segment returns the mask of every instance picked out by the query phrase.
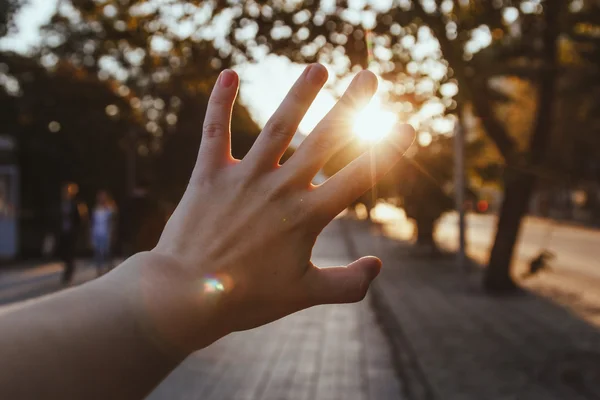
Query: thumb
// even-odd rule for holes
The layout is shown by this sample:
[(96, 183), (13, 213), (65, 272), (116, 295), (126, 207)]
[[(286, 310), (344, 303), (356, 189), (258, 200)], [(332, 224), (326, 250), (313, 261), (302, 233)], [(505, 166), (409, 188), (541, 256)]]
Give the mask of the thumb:
[(344, 267), (320, 268), (312, 265), (303, 278), (307, 295), (311, 304), (335, 304), (359, 302), (364, 298), (371, 283), (378, 275), (381, 269), (382, 263), (377, 257), (364, 257)]

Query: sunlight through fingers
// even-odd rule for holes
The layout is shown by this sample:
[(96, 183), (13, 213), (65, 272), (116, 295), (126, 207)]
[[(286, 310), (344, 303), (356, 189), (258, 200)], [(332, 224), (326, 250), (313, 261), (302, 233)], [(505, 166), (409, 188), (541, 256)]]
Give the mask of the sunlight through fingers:
[(360, 140), (369, 143), (374, 143), (380, 141), (389, 135), (398, 121), (397, 115), (390, 111), (386, 110), (382, 107), (381, 100), (376, 97), (362, 110), (355, 117), (353, 125), (353, 132)]

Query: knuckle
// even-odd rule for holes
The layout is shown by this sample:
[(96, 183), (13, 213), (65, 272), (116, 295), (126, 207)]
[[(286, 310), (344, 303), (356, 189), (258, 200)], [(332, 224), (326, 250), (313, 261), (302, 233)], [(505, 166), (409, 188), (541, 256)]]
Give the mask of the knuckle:
[(251, 190), (255, 186), (257, 181), (261, 174), (261, 171), (255, 168), (240, 168), (238, 172), (237, 177), (236, 184), (245, 190)]
[(224, 135), (226, 130), (225, 125), (220, 123), (206, 123), (203, 128), (203, 133), (204, 137), (210, 138), (219, 137)]
[(351, 135), (349, 133), (352, 129), (351, 124), (346, 121), (330, 117), (321, 124), (309, 137), (313, 139), (313, 146), (314, 150), (318, 150), (329, 151), (334, 150), (339, 146), (343, 145), (351, 139)]
[(256, 189), (257, 179), (257, 174), (253, 169), (248, 169), (242, 171), (238, 173), (233, 183), (235, 187), (237, 187), (240, 193), (246, 193), (251, 192)]
[(335, 148), (336, 141), (335, 136), (330, 133), (324, 133), (318, 136), (313, 143), (313, 151), (324, 152), (330, 151)]
[(350, 90), (341, 97), (338, 104), (344, 108), (349, 108), (351, 109), (359, 107), (360, 103), (358, 97), (354, 92)]
[(213, 185), (213, 181), (214, 177), (210, 174), (204, 171), (200, 170), (195, 170), (192, 174), (188, 184), (188, 188), (193, 190), (200, 189), (209, 188)]
[(284, 185), (278, 185), (274, 187), (269, 189), (266, 193), (266, 198), (267, 198), (269, 202), (277, 202), (281, 200), (287, 193), (289, 189)]
[(285, 139), (289, 138), (290, 134), (290, 130), (287, 123), (284, 121), (279, 119), (275, 119), (277, 120), (270, 121), (265, 128), (267, 132), (272, 138), (281, 139)]

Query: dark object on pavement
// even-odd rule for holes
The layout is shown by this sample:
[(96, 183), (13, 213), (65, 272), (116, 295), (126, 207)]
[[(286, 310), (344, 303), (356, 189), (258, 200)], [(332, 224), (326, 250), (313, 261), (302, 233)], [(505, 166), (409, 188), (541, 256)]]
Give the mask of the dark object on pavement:
[(539, 255), (531, 260), (529, 264), (529, 271), (525, 273), (522, 277), (527, 278), (531, 277), (542, 271), (550, 269), (548, 262), (556, 257), (555, 254), (547, 250), (543, 250)]

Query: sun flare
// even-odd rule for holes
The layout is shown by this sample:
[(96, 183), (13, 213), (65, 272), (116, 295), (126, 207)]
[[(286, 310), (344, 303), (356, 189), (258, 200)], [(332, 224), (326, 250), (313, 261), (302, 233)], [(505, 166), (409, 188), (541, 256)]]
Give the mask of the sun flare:
[(360, 140), (372, 143), (377, 142), (388, 136), (398, 121), (397, 115), (390, 111), (384, 109), (379, 98), (375, 98), (362, 110), (357, 114), (353, 126), (354, 133)]

